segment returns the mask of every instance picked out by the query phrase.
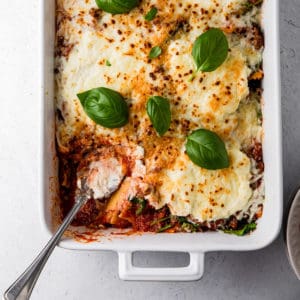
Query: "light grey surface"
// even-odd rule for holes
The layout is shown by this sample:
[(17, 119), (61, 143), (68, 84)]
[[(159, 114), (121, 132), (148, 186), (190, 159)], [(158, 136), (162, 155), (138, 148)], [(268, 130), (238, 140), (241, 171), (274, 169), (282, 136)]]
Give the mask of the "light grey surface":
[[(39, 212), (39, 201), (37, 192), (38, 164), (36, 158), (38, 154), (39, 120), (38, 76), (39, 30), (39, 0), (29, 0), (20, 4), (19, 0), (1, 1), (0, 20), (0, 101), (1, 106), (0, 115), (0, 290), (1, 293), (31, 261), (45, 243), (45, 236), (40, 227)], [(206, 255), (206, 270), (202, 281), (186, 283), (155, 283), (123, 282), (118, 279), (117, 270), (117, 257), (115, 253), (77, 252), (57, 249), (49, 261), (33, 293), (33, 300), (71, 299), (82, 300), (107, 299), (219, 299), (248, 299), (293, 300), (300, 299), (300, 283), (293, 274), (287, 260), (282, 234), (271, 246), (259, 251), (239, 253), (228, 252), (210, 253)], [(286, 208), (291, 194), (300, 181), (300, 17), (300, 0), (282, 0), (280, 21), (281, 39), (283, 123), (284, 167), (284, 195)], [(183, 264), (188, 261), (185, 255), (172, 254), (168, 256), (141, 254), (136, 258), (136, 262), (146, 265), (168, 265)]]

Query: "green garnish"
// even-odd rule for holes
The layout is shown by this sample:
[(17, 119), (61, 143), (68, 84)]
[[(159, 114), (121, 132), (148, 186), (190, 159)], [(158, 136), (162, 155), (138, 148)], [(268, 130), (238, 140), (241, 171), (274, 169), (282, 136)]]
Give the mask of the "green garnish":
[(158, 46), (153, 47), (150, 51), (149, 56), (150, 59), (153, 59), (157, 57), (162, 53), (162, 49)]
[(83, 108), (88, 117), (98, 124), (104, 127), (109, 128), (118, 128), (123, 126), (128, 123), (129, 114), (129, 110), (126, 102), (122, 95), (115, 91), (111, 89), (103, 87), (99, 87), (77, 94)]
[(211, 170), (221, 169), (229, 167), (229, 159), (227, 151), (224, 143), (220, 137), (215, 133), (209, 130), (203, 129), (198, 129), (190, 134), (187, 138), (186, 149), (187, 154), (193, 163), (203, 168)]
[(113, 14), (118, 14), (127, 13), (134, 8), (139, 4), (139, 0), (96, 0), (96, 3), (99, 8), (106, 12)]
[(195, 41), (193, 45), (192, 54), (196, 65), (197, 71), (210, 72), (215, 70), (226, 60), (228, 53), (228, 42), (226, 37), (222, 30), (217, 28), (213, 28), (208, 30), (199, 36)]
[(224, 233), (233, 234), (234, 234), (238, 236), (242, 236), (256, 229), (256, 223), (252, 222), (254, 223), (246, 224), (242, 227), (243, 228), (237, 230), (229, 229), (223, 229)]
[(105, 66), (111, 66), (111, 64), (109, 60), (106, 60), (105, 64), (107, 65)]
[(141, 198), (135, 197), (130, 200), (130, 201), (138, 206), (137, 207), (135, 214), (136, 212), (136, 216), (140, 215), (143, 211), (146, 206), (146, 200)]
[(150, 119), (153, 126), (159, 135), (162, 136), (166, 133), (170, 126), (171, 120), (171, 113), (169, 100), (165, 98), (158, 96), (151, 96), (148, 100), (146, 106), (147, 113)]
[(196, 232), (198, 230), (199, 226), (199, 225), (188, 221), (186, 218), (187, 217), (177, 217), (178, 221), (181, 225), (181, 227), (184, 231), (189, 232)]
[(187, 218), (185, 217), (180, 216), (178, 217), (177, 218), (178, 222), (181, 224), (185, 222), (187, 222)]
[(159, 233), (164, 231), (172, 227), (172, 225), (170, 224), (168, 224), (160, 228), (157, 232)]
[(152, 7), (149, 11), (144, 17), (144, 19), (148, 21), (152, 21), (155, 17), (158, 11), (155, 7)]
[(187, 232), (196, 232), (198, 228), (199, 227), (194, 224), (189, 222), (184, 222), (181, 226), (182, 229)]

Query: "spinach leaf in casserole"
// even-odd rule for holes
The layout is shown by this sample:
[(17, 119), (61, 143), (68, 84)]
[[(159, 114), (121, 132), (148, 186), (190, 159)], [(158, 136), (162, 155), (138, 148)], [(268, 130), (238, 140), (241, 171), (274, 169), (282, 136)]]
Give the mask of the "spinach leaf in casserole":
[(254, 223), (245, 224), (242, 228), (234, 230), (235, 229), (224, 229), (223, 231), (226, 233), (230, 234), (234, 234), (238, 236), (242, 236), (256, 229), (256, 223), (252, 222)]
[(131, 202), (136, 205), (136, 210), (135, 212), (136, 216), (140, 215), (140, 213), (141, 215), (146, 206), (146, 200), (141, 198), (136, 197), (132, 197), (134, 198), (130, 199)]

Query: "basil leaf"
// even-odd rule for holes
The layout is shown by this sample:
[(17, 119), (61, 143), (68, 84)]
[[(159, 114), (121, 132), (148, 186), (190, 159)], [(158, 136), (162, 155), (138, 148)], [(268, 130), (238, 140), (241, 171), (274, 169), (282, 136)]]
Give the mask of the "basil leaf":
[(171, 116), (170, 105), (168, 99), (158, 96), (151, 96), (148, 100), (146, 106), (147, 113), (155, 129), (160, 136), (164, 135), (165, 132), (169, 129), (171, 120)]
[(150, 59), (153, 59), (157, 57), (162, 53), (162, 49), (158, 46), (153, 47), (150, 51), (149, 56)]
[(155, 17), (158, 11), (157, 8), (153, 7), (152, 7), (148, 13), (144, 16), (144, 19), (148, 21), (152, 21)]
[(95, 122), (100, 125), (104, 127), (111, 128), (116, 128), (124, 126), (128, 121), (129, 114), (127, 105), (123, 97), (117, 92), (108, 88), (101, 87), (86, 91), (77, 95), (86, 114)]
[(226, 233), (230, 234), (234, 234), (238, 236), (242, 236), (256, 229), (256, 223), (252, 222), (254, 223), (246, 224), (244, 225), (243, 228), (236, 230), (230, 229), (228, 229), (222, 230)]
[(222, 30), (216, 28), (212, 28), (207, 31), (199, 36), (193, 44), (192, 55), (196, 64), (197, 70), (205, 72), (210, 72), (215, 70), (226, 60), (228, 53), (228, 42), (226, 37)]
[(112, 66), (109, 60), (106, 60), (105, 64), (107, 65), (105, 66)]
[(118, 14), (127, 13), (134, 8), (139, 5), (139, 0), (95, 0), (98, 7), (104, 11), (113, 14)]
[(136, 216), (140, 215), (143, 211), (146, 206), (146, 200), (141, 198), (139, 198), (135, 197), (131, 199), (132, 203), (136, 204), (137, 206), (136, 213), (135, 211), (136, 215)]
[(224, 143), (219, 136), (215, 133), (211, 131), (204, 129), (198, 129), (190, 134), (187, 138), (186, 148), (187, 154), (192, 161), (197, 165), (203, 168), (211, 170), (221, 169), (229, 167), (229, 160), (227, 152)]

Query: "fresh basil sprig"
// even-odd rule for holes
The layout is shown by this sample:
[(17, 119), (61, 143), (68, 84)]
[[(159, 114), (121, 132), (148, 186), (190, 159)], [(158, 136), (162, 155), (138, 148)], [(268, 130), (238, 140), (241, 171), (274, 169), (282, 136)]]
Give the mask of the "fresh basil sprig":
[(167, 130), (169, 129), (171, 120), (171, 115), (170, 104), (168, 100), (168, 99), (158, 96), (151, 96), (148, 100), (146, 106), (147, 113), (155, 129), (158, 133), (160, 136), (164, 135)]
[(134, 8), (139, 4), (139, 0), (95, 0), (98, 7), (104, 11), (113, 14), (118, 14), (127, 13)]
[(211, 170), (221, 169), (229, 167), (229, 161), (228, 154), (226, 150), (224, 142), (221, 139), (217, 134), (211, 131), (204, 129), (198, 129), (190, 134), (187, 138), (186, 148), (187, 154), (192, 161), (197, 165), (203, 168)]
[(155, 17), (158, 11), (157, 8), (153, 7), (152, 7), (149, 11), (144, 17), (145, 20), (148, 21), (152, 21)]
[(128, 121), (129, 114), (127, 105), (123, 97), (117, 92), (108, 88), (101, 87), (95, 88), (76, 95), (79, 99), (85, 112), (92, 120), (98, 124), (108, 128), (116, 128), (124, 126)]
[(150, 59), (153, 59), (157, 57), (162, 53), (162, 49), (158, 46), (153, 47), (150, 51), (149, 56)]
[(254, 223), (246, 224), (240, 229), (236, 230), (230, 229), (228, 229), (222, 230), (226, 233), (230, 234), (234, 234), (238, 236), (242, 236), (256, 229), (256, 223), (252, 222)]
[(228, 42), (226, 37), (222, 30), (216, 28), (212, 28), (207, 31), (199, 36), (195, 41), (193, 45), (192, 53), (197, 69), (203, 72), (210, 72), (215, 70), (226, 60), (228, 53)]

